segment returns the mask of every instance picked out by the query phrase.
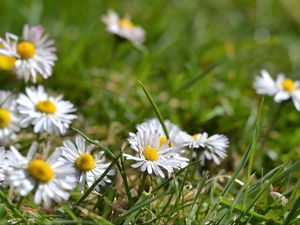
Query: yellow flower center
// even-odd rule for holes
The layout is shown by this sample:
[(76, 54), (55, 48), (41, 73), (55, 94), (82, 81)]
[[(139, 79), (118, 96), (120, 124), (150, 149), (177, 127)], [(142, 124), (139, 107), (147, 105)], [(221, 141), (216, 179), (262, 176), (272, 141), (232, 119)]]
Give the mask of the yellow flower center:
[(0, 69), (10, 71), (8, 70), (12, 70), (14, 66), (16, 59), (16, 58), (8, 56), (0, 55)]
[(197, 134), (195, 134), (192, 136), (195, 141), (197, 140), (199, 135)]
[(23, 60), (24, 59), (28, 59), (32, 58), (35, 54), (35, 47), (33, 43), (25, 41), (23, 41), (17, 44), (17, 52)]
[(150, 147), (152, 146), (147, 146), (143, 153), (143, 156), (144, 154), (146, 160), (153, 161), (154, 161), (158, 160), (159, 156), (158, 151), (157, 149)]
[(295, 90), (296, 90), (297, 87), (296, 86), (295, 82), (293, 80), (289, 79), (284, 79), (282, 82), (282, 86), (285, 91), (291, 92)]
[(125, 28), (129, 30), (133, 29), (135, 26), (132, 22), (127, 19), (123, 18), (124, 19), (120, 19), (119, 22), (120, 27)]
[(32, 160), (29, 164), (27, 168), (28, 172), (32, 177), (41, 182), (48, 182), (53, 179), (54, 173), (52, 169), (48, 163), (43, 160), (37, 159), (36, 160)]
[(55, 104), (53, 104), (51, 100), (46, 100), (42, 101), (39, 101), (36, 105), (36, 109), (41, 112), (49, 114), (52, 114), (56, 112), (56, 108)]
[(161, 136), (163, 137), (160, 137), (160, 148), (162, 146), (166, 143), (167, 139), (165, 136)]
[(0, 128), (3, 128), (9, 125), (11, 121), (11, 116), (9, 111), (5, 109), (1, 108), (3, 109), (0, 108)]
[(90, 154), (85, 153), (83, 154), (82, 154), (77, 158), (75, 163), (79, 170), (83, 171), (87, 171), (92, 170), (95, 166), (95, 162), (93, 156)]

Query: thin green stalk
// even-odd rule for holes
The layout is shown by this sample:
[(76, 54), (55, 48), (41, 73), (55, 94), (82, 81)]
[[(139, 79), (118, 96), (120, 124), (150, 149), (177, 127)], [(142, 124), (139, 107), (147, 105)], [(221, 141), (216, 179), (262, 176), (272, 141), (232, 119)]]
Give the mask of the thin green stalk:
[(129, 206), (132, 206), (133, 205), (133, 201), (129, 186), (128, 184), (127, 177), (126, 173), (125, 168), (124, 162), (122, 156), (120, 159), (121, 163), (121, 165), (119, 165), (119, 163), (116, 164), (120, 172), (124, 185), (128, 200), (129, 204)]
[(20, 197), (17, 203), (16, 208), (19, 210), (21, 206), (24, 199), (24, 196), (20, 196)]
[(156, 104), (148, 90), (146, 88), (141, 81), (138, 81), (139, 84), (142, 88), (144, 92), (152, 106), (162, 126), (165, 133), (167, 139), (170, 140), (169, 134), (166, 126), (164, 122), (164, 120)]
[(299, 215), (300, 209), (299, 211), (300, 207), (300, 197), (298, 197), (294, 203), (292, 208), (284, 221), (283, 225), (287, 225), (291, 224), (290, 222)]
[[(256, 123), (252, 140), (247, 150), (243, 156), (241, 161), (240, 163), (234, 172), (230, 180), (225, 187), (222, 193), (221, 192), (221, 196), (224, 196), (230, 191), (234, 184), (236, 179), (242, 170), (246, 165), (251, 154), (253, 158), (254, 157), (252, 152), (254, 152), (258, 138), (259, 137), (261, 120), (262, 116), (263, 100), (260, 106), (259, 112), (257, 116)], [(251, 169), (252, 167), (252, 162), (251, 164)]]
[[(67, 212), (67, 213), (74, 221), (78, 222), (78, 218), (77, 217), (74, 213), (68, 206), (68, 205), (64, 203), (61, 205), (65, 212)], [(79, 222), (78, 225), (81, 225)]]
[(142, 176), (142, 179), (138, 189), (138, 195), (139, 197), (142, 193), (144, 191), (147, 177), (147, 175), (148, 175), (145, 171)]
[(160, 213), (163, 214), (168, 207), (174, 195), (174, 192), (172, 192), (167, 201), (164, 207), (163, 208)]
[(279, 104), (275, 110), (275, 112), (271, 114), (273, 114), (273, 116), (269, 126), (263, 135), (262, 139), (261, 144), (262, 149), (264, 149), (265, 145), (267, 140), (270, 135), (271, 131), (272, 131), (276, 124), (279, 119), (281, 113), (283, 109), (286, 104), (286, 101), (280, 103)]
[[(138, 210), (142, 207), (154, 201), (163, 196), (170, 194), (171, 193), (165, 193), (162, 195), (161, 195), (151, 198), (152, 195), (153, 197), (155, 193), (160, 189), (170, 182), (173, 178), (174, 177), (170, 177), (170, 178), (164, 180), (160, 185), (153, 189), (151, 193), (145, 198), (144, 202), (138, 203), (138, 202), (132, 207), (124, 214), (113, 221), (114, 224), (118, 224), (122, 222), (128, 216)], [(176, 176), (177, 176), (185, 170), (185, 168), (182, 168), (173, 175)], [(199, 161), (196, 161), (191, 163), (186, 167), (190, 167), (200, 162)]]
[(192, 221), (194, 221), (194, 216), (198, 214), (196, 212), (201, 206), (200, 202), (197, 203), (198, 207), (195, 211), (195, 209), (194, 207), (198, 199), (205, 184), (208, 178), (208, 174), (206, 174), (206, 175), (200, 182), (197, 186), (197, 191), (196, 193), (193, 201), (190, 208), (189, 213), (186, 219), (186, 224), (192, 224)]
[(215, 63), (209, 66), (202, 71), (198, 74), (194, 75), (191, 79), (189, 79), (185, 82), (178, 88), (175, 91), (176, 93), (181, 91), (185, 91), (194, 85), (195, 83), (208, 74), (218, 66), (224, 62), (222, 61)]

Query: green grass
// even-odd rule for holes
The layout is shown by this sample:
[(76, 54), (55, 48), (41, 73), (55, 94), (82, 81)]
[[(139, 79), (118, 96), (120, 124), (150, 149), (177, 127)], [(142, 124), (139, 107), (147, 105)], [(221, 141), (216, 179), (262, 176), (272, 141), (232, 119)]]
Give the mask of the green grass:
[[(0, 5), (0, 36), (7, 32), (20, 34), (24, 23), (43, 25), (56, 42), (59, 57), (52, 77), (42, 83), (49, 89), (62, 94), (76, 105), (79, 118), (73, 124), (74, 130), (70, 130), (67, 136), (75, 136), (79, 129), (89, 141), (105, 151), (112, 162), (111, 166), (118, 171), (114, 184), (103, 189), (99, 196), (90, 188), (83, 195), (74, 194), (71, 199), (47, 212), (34, 204), (31, 196), (25, 198), (20, 209), (16, 208), (18, 196), (11, 196), (5, 188), (0, 193), (0, 223), (21, 224), (204, 224), (208, 222), (218, 224), (299, 224), (300, 132), (299, 120), (300, 116), (292, 104), (286, 104), (276, 113), (279, 107), (271, 97), (265, 97), (263, 105), (262, 97), (257, 95), (252, 87), (253, 79), (263, 67), (269, 70), (274, 76), (282, 71), (295, 80), (300, 78), (299, 2), (295, 0), (261, 1), (233, 0), (211, 1), (148, 0), (108, 1), (94, 0), (78, 1), (1, 0)], [(130, 150), (125, 144), (129, 131), (135, 131), (135, 125), (158, 115), (162, 118), (168, 118), (190, 133), (202, 132), (226, 134), (230, 139), (229, 156), (221, 165), (207, 164), (203, 174), (191, 174), (200, 162), (193, 162), (186, 168), (176, 172), (172, 177), (162, 180), (152, 176), (146, 179), (145, 187), (151, 191), (136, 195), (141, 180), (139, 172), (130, 168), (129, 163), (124, 160), (121, 152)], [(147, 33), (147, 39), (144, 46), (135, 46), (126, 42), (116, 46), (115, 38), (106, 31), (100, 17), (111, 7), (121, 15), (130, 14), (134, 22), (144, 27)], [(0, 71), (1, 89), (15, 89), (17, 81), (10, 74)], [(285, 206), (270, 197), (271, 189), (284, 194), (289, 200)], [(24, 138), (20, 143), (25, 148), (31, 141)], [(55, 143), (61, 144), (63, 138), (56, 138)], [(236, 179), (244, 183), (240, 186)]]

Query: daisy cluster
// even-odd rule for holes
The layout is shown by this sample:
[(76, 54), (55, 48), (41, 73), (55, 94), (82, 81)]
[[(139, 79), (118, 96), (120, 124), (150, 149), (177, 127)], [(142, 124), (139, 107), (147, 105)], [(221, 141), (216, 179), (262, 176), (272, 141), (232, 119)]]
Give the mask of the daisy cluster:
[(16, 74), (18, 79), (23, 79), (26, 84), (24, 92), (18, 93), (8, 90), (4, 91), (0, 91), (0, 143), (5, 145), (10, 144), (17, 139), (17, 134), (23, 128), (33, 128), (33, 132), (37, 134), (45, 132), (50, 135), (61, 135), (65, 134), (73, 120), (77, 117), (74, 113), (76, 110), (74, 106), (71, 102), (63, 100), (63, 96), (53, 96), (47, 93), (42, 85), (35, 86), (27, 85), (30, 82), (36, 83), (38, 78), (46, 79), (52, 75), (52, 70), (57, 57), (55, 53), (54, 41), (48, 38), (50, 36), (45, 33), (43, 26), (35, 26), (31, 27), (25, 24), (23, 31), (22, 38), (10, 33), (6, 33), (6, 39), (0, 38), (0, 68), (9, 70)]
[[(94, 145), (86, 146), (85, 140), (77, 135), (75, 143), (69, 140), (64, 140), (62, 146), (53, 149), (53, 145), (48, 142), (48, 144), (34, 142), (23, 157), (24, 148), (20, 148), (18, 142), (21, 137), (21, 133), (24, 128), (27, 134), (30, 129), (40, 142), (39, 137), (43, 133), (48, 139), (66, 134), (73, 120), (77, 118), (74, 105), (69, 101), (64, 100), (62, 95), (52, 95), (46, 92), (45, 87), (41, 85), (36, 85), (37, 82), (52, 76), (53, 67), (57, 58), (53, 40), (49, 39), (49, 35), (45, 34), (43, 26), (31, 26), (25, 25), (23, 29), (23, 36), (19, 37), (7, 32), (4, 39), (0, 38), (0, 68), (14, 73), (21, 82), (25, 81), (25, 88), (19, 92), (8, 90), (0, 92), (0, 186), (14, 188), (15, 192), (21, 196), (34, 195), (34, 203), (43, 205), (47, 210), (51, 207), (52, 201), (59, 202), (68, 200), (72, 191), (76, 188), (82, 192), (100, 178), (109, 165), (106, 160), (103, 152), (96, 149)], [(113, 181), (108, 177), (114, 175), (114, 170), (109, 170), (96, 188), (99, 192), (100, 188)], [(18, 149), (22, 149), (21, 153)]]
[(167, 135), (158, 119), (151, 119), (137, 125), (137, 133), (129, 133), (128, 141), (131, 148), (135, 151), (135, 155), (124, 154), (127, 159), (137, 161), (131, 166), (134, 168), (140, 167), (142, 172), (146, 172), (149, 174), (153, 174), (164, 177), (166, 173), (169, 177), (174, 171), (174, 169), (180, 169), (187, 166), (189, 160), (187, 156), (189, 152), (200, 161), (203, 166), (206, 160), (213, 160), (216, 164), (220, 164), (221, 160), (227, 156), (226, 150), (229, 144), (228, 138), (224, 135), (215, 134), (210, 136), (205, 132), (203, 133), (198, 133), (191, 135), (184, 131), (183, 131), (176, 125), (167, 120), (164, 122), (169, 135)]
[[(0, 148), (0, 157), (1, 161), (0, 170), (0, 179), (1, 185), (5, 187), (9, 185), (14, 187), (16, 192), (21, 196), (26, 196), (31, 193), (34, 193), (34, 202), (37, 204), (42, 204), (44, 208), (49, 209), (53, 200), (57, 202), (65, 201), (69, 199), (71, 191), (78, 187), (81, 193), (87, 185), (88, 188), (101, 176), (108, 167), (109, 163), (105, 163), (105, 158), (102, 151), (92, 152), (94, 145), (86, 146), (85, 141), (82, 137), (77, 136), (75, 144), (69, 140), (64, 141), (62, 146), (55, 149), (52, 154), (49, 154), (50, 144), (44, 147), (42, 151), (38, 151), (39, 144), (34, 141), (29, 149), (26, 157), (19, 152), (16, 147), (12, 146), (7, 150), (3, 147)], [(97, 188), (98, 191), (100, 187), (112, 182), (108, 176), (114, 175), (114, 171), (110, 170), (102, 180)]]
[[(87, 145), (84, 138), (77, 136), (75, 142), (68, 140), (63, 140), (61, 146), (55, 147), (47, 141), (47, 144), (35, 142), (28, 148), (19, 148), (17, 142), (19, 133), (24, 129), (32, 129), (33, 134), (47, 134), (48, 138), (52, 136), (61, 136), (66, 134), (73, 120), (77, 118), (74, 105), (69, 101), (64, 100), (62, 95), (52, 95), (46, 92), (45, 87), (36, 83), (51, 76), (57, 58), (55, 44), (44, 31), (42, 26), (30, 26), (24, 25), (22, 37), (7, 32), (4, 38), (0, 38), (0, 68), (14, 73), (18, 79), (26, 82), (25, 88), (18, 93), (14, 91), (0, 91), (0, 184), (4, 187), (11, 186), (21, 196), (34, 195), (35, 204), (41, 204), (46, 208), (50, 208), (53, 201), (59, 202), (68, 200), (73, 191), (83, 192), (87, 187), (91, 187), (97, 182), (96, 190), (99, 191), (103, 187), (113, 182), (111, 177), (116, 173), (111, 169), (109, 170), (111, 164), (106, 160), (104, 152), (96, 149), (94, 145)], [(127, 160), (134, 161), (131, 167), (139, 170), (146, 175), (155, 176), (163, 178), (172, 176), (176, 170), (182, 169), (188, 166), (191, 160), (198, 160), (203, 167), (209, 160), (218, 165), (227, 157), (228, 139), (224, 134), (214, 134), (210, 135), (206, 132), (190, 134), (168, 120), (162, 122), (157, 119), (150, 119), (136, 126), (137, 132), (129, 132), (128, 142), (133, 154), (122, 154)], [(262, 70), (261, 75), (255, 78), (254, 87), (258, 94), (273, 96), (276, 102), (282, 102), (291, 99), (299, 112), (300, 110), (300, 82), (287, 78), (280, 73), (275, 81), (266, 70)], [(134, 24), (127, 15), (123, 18), (113, 11), (109, 11), (102, 19), (108, 31), (120, 39), (140, 44), (145, 41), (145, 32), (142, 27)], [(26, 156), (23, 155), (25, 149)]]

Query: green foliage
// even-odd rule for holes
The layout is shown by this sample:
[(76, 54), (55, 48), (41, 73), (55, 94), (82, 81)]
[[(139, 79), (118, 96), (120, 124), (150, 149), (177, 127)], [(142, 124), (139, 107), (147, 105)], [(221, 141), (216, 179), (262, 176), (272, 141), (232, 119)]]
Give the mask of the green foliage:
[[(52, 77), (42, 83), (48, 88), (62, 94), (77, 106), (79, 118), (73, 125), (74, 129), (68, 135), (73, 136), (78, 132), (88, 141), (105, 151), (117, 173), (115, 183), (102, 193), (92, 191), (109, 170), (89, 189), (81, 195), (73, 195), (70, 201), (62, 204), (47, 212), (33, 204), (33, 200), (29, 196), (18, 209), (18, 200), (5, 191), (0, 190), (0, 224), (193, 224), (299, 224), (300, 192), (299, 188), (300, 166), (300, 139), (299, 114), (291, 103), (279, 109), (271, 97), (266, 97), (260, 107), (261, 99), (252, 88), (253, 79), (263, 67), (267, 69), (274, 75), (282, 71), (292, 78), (299, 79), (299, 53), (300, 49), (299, 34), (300, 19), (298, 10), (300, 3), (295, 0), (242, 1), (151, 0), (109, 1), (89, 0), (85, 1), (33, 0), (1, 0), (0, 5), (1, 21), (0, 32), (2, 37), (6, 31), (19, 34), (24, 23), (43, 25), (55, 41), (58, 49), (58, 59)], [(168, 118), (190, 133), (202, 132), (227, 134), (230, 140), (229, 157), (219, 166), (210, 164), (205, 167), (206, 172), (197, 173), (199, 161), (191, 161), (189, 166), (176, 172), (172, 177), (161, 180), (151, 176), (145, 182), (149, 192), (136, 193), (141, 181), (139, 171), (132, 170), (122, 156), (124, 151), (130, 151), (122, 143), (126, 140), (129, 131), (134, 131), (136, 124), (157, 115), (161, 121)], [(147, 39), (145, 45), (133, 45), (127, 42), (119, 43), (107, 32), (100, 18), (111, 7), (122, 15), (130, 14), (134, 22), (144, 27), (147, 33)], [(17, 81), (12, 74), (0, 71), (1, 89), (12, 89)], [(283, 205), (282, 200), (272, 198), (271, 191), (280, 193), (289, 200)], [(23, 147), (31, 143), (21, 141)]]

